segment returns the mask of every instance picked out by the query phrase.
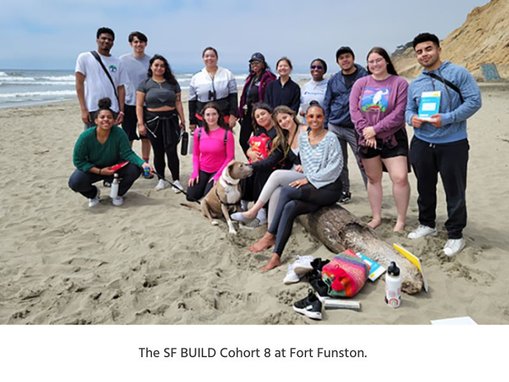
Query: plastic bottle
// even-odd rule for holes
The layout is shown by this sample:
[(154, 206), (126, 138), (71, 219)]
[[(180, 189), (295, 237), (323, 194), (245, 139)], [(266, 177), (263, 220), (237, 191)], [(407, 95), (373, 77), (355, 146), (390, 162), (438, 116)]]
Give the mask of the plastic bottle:
[(116, 172), (114, 175), (113, 183), (112, 181), (110, 192), (110, 197), (113, 199), (117, 197), (118, 196), (119, 186), (119, 176)]
[(144, 167), (143, 170), (143, 177), (148, 178), (150, 177), (151, 171), (150, 173), (150, 168), (148, 167)]
[(386, 291), (385, 292), (385, 300), (388, 305), (394, 308), (398, 308), (401, 303), (401, 281), (400, 270), (397, 265), (393, 260), (389, 266), (386, 273), (385, 284)]

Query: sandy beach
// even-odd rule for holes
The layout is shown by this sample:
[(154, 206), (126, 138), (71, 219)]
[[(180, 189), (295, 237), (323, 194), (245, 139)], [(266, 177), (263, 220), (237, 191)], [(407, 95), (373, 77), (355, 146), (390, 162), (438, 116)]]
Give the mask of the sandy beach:
[[(504, 196), (508, 191), (509, 149), (509, 112), (507, 108), (509, 84), (482, 84), (483, 107), (469, 122), (470, 154), (467, 195), (469, 222), (465, 232), (467, 247), (457, 258), (449, 259), (440, 254), (446, 237), (443, 225), (446, 218), (443, 188), (439, 185), (438, 226), (440, 230), (438, 237), (413, 241), (392, 232), (395, 214), (388, 176), (384, 177), (384, 223), (375, 231), (388, 243), (398, 242), (420, 257), (430, 286), (430, 292), (409, 296), (404, 294), (402, 306), (395, 310), (385, 306), (383, 281), (368, 283), (356, 298), (362, 303), (362, 311), (335, 310), (325, 312), (323, 322), (314, 322), (293, 312), (292, 303), (306, 295), (309, 285), (304, 282), (287, 286), (282, 283), (287, 264), (300, 254), (328, 258), (334, 255), (297, 225), (283, 256), (283, 266), (264, 275), (257, 270), (269, 257), (270, 251), (257, 255), (249, 253), (246, 247), (261, 235), (263, 230), (241, 230), (237, 236), (228, 235), (226, 225), (212, 226), (197, 211), (181, 206), (185, 198), (169, 189), (158, 192), (154, 191), (156, 180), (139, 179), (127, 195), (124, 206), (115, 209), (106, 197), (97, 208), (89, 209), (85, 198), (69, 189), (66, 181), (73, 170), (72, 153), (75, 140), (82, 131), (77, 101), (25, 108), (0, 110), (2, 137), (0, 144), (0, 171), (3, 187), (0, 197), (0, 228), (2, 233), (0, 257), (0, 324), (386, 324), (429, 324), (430, 320), (470, 315), (478, 324), (509, 324), (509, 286), (506, 281), (509, 267), (509, 238), (506, 227), (509, 205)], [(370, 212), (366, 194), (359, 175), (350, 155), (353, 201), (345, 207), (367, 223)], [(417, 226), (417, 213), (415, 177), (412, 172), (409, 176), (412, 188), (407, 231)], [(191, 157), (181, 157), (182, 183), (186, 182), (191, 169)]]

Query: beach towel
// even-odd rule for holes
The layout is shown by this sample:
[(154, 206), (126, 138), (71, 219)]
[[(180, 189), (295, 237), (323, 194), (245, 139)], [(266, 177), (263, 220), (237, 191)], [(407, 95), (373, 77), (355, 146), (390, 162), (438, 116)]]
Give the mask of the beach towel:
[(363, 288), (368, 276), (368, 270), (366, 264), (359, 258), (346, 253), (340, 253), (333, 258), (329, 263), (323, 266), (322, 271), (322, 279), (328, 287), (328, 295), (331, 297), (353, 297)]

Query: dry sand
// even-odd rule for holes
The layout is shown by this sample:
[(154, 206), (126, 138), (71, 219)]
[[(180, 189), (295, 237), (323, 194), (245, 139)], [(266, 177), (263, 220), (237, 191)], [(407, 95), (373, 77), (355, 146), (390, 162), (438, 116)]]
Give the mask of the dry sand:
[[(67, 188), (67, 180), (73, 170), (72, 151), (75, 140), (82, 130), (77, 103), (73, 102), (18, 109), (0, 110), (2, 137), (0, 145), (0, 172), (4, 187), (0, 195), (0, 324), (364, 324), (429, 324), (429, 320), (468, 315), (481, 324), (509, 324), (509, 287), (506, 274), (509, 270), (509, 237), (506, 225), (509, 214), (509, 204), (503, 195), (507, 195), (509, 180), (508, 85), (482, 86), (484, 106), (468, 123), (471, 146), (467, 193), (469, 223), (464, 233), (468, 247), (453, 260), (439, 254), (446, 238), (443, 226), (446, 217), (443, 191), (440, 185), (438, 213), (439, 237), (412, 241), (391, 231), (396, 216), (387, 175), (384, 180), (384, 223), (376, 232), (389, 243), (399, 242), (421, 258), (431, 291), (413, 296), (403, 295), (403, 305), (395, 311), (383, 303), (384, 283), (367, 284), (356, 298), (362, 302), (362, 311), (326, 311), (322, 322), (316, 323), (293, 312), (291, 304), (307, 294), (308, 285), (303, 283), (287, 286), (281, 284), (288, 264), (299, 254), (327, 258), (333, 255), (297, 225), (285, 252), (283, 266), (266, 274), (257, 271), (270, 254), (252, 255), (245, 248), (262, 233), (261, 229), (250, 231), (243, 230), (235, 237), (228, 235), (226, 225), (213, 227), (196, 211), (180, 206), (185, 198), (169, 189), (159, 192), (154, 191), (155, 180), (139, 179), (127, 195), (124, 207), (114, 208), (106, 197), (97, 208), (88, 209), (86, 199)], [(345, 207), (368, 222), (370, 211), (359, 174), (350, 155), (353, 201)], [(412, 191), (407, 229), (415, 228), (417, 221), (415, 175), (410, 174)], [(192, 167), (188, 155), (182, 159), (183, 184)]]

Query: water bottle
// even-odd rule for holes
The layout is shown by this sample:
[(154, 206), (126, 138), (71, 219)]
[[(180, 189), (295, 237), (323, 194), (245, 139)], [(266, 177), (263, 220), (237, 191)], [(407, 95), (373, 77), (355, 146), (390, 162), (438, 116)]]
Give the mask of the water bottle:
[(386, 273), (385, 284), (385, 300), (388, 305), (394, 308), (398, 308), (401, 303), (401, 281), (400, 270), (394, 261), (392, 261), (389, 266)]
[(150, 179), (151, 171), (150, 173), (150, 168), (148, 167), (143, 167), (143, 177), (148, 179), (149, 177)]
[(114, 175), (113, 183), (112, 181), (110, 192), (110, 196), (113, 200), (114, 199), (118, 196), (119, 186), (119, 176), (116, 172)]
[(181, 155), (187, 155), (188, 150), (188, 146), (189, 136), (188, 132), (184, 131), (182, 134), (181, 143)]

